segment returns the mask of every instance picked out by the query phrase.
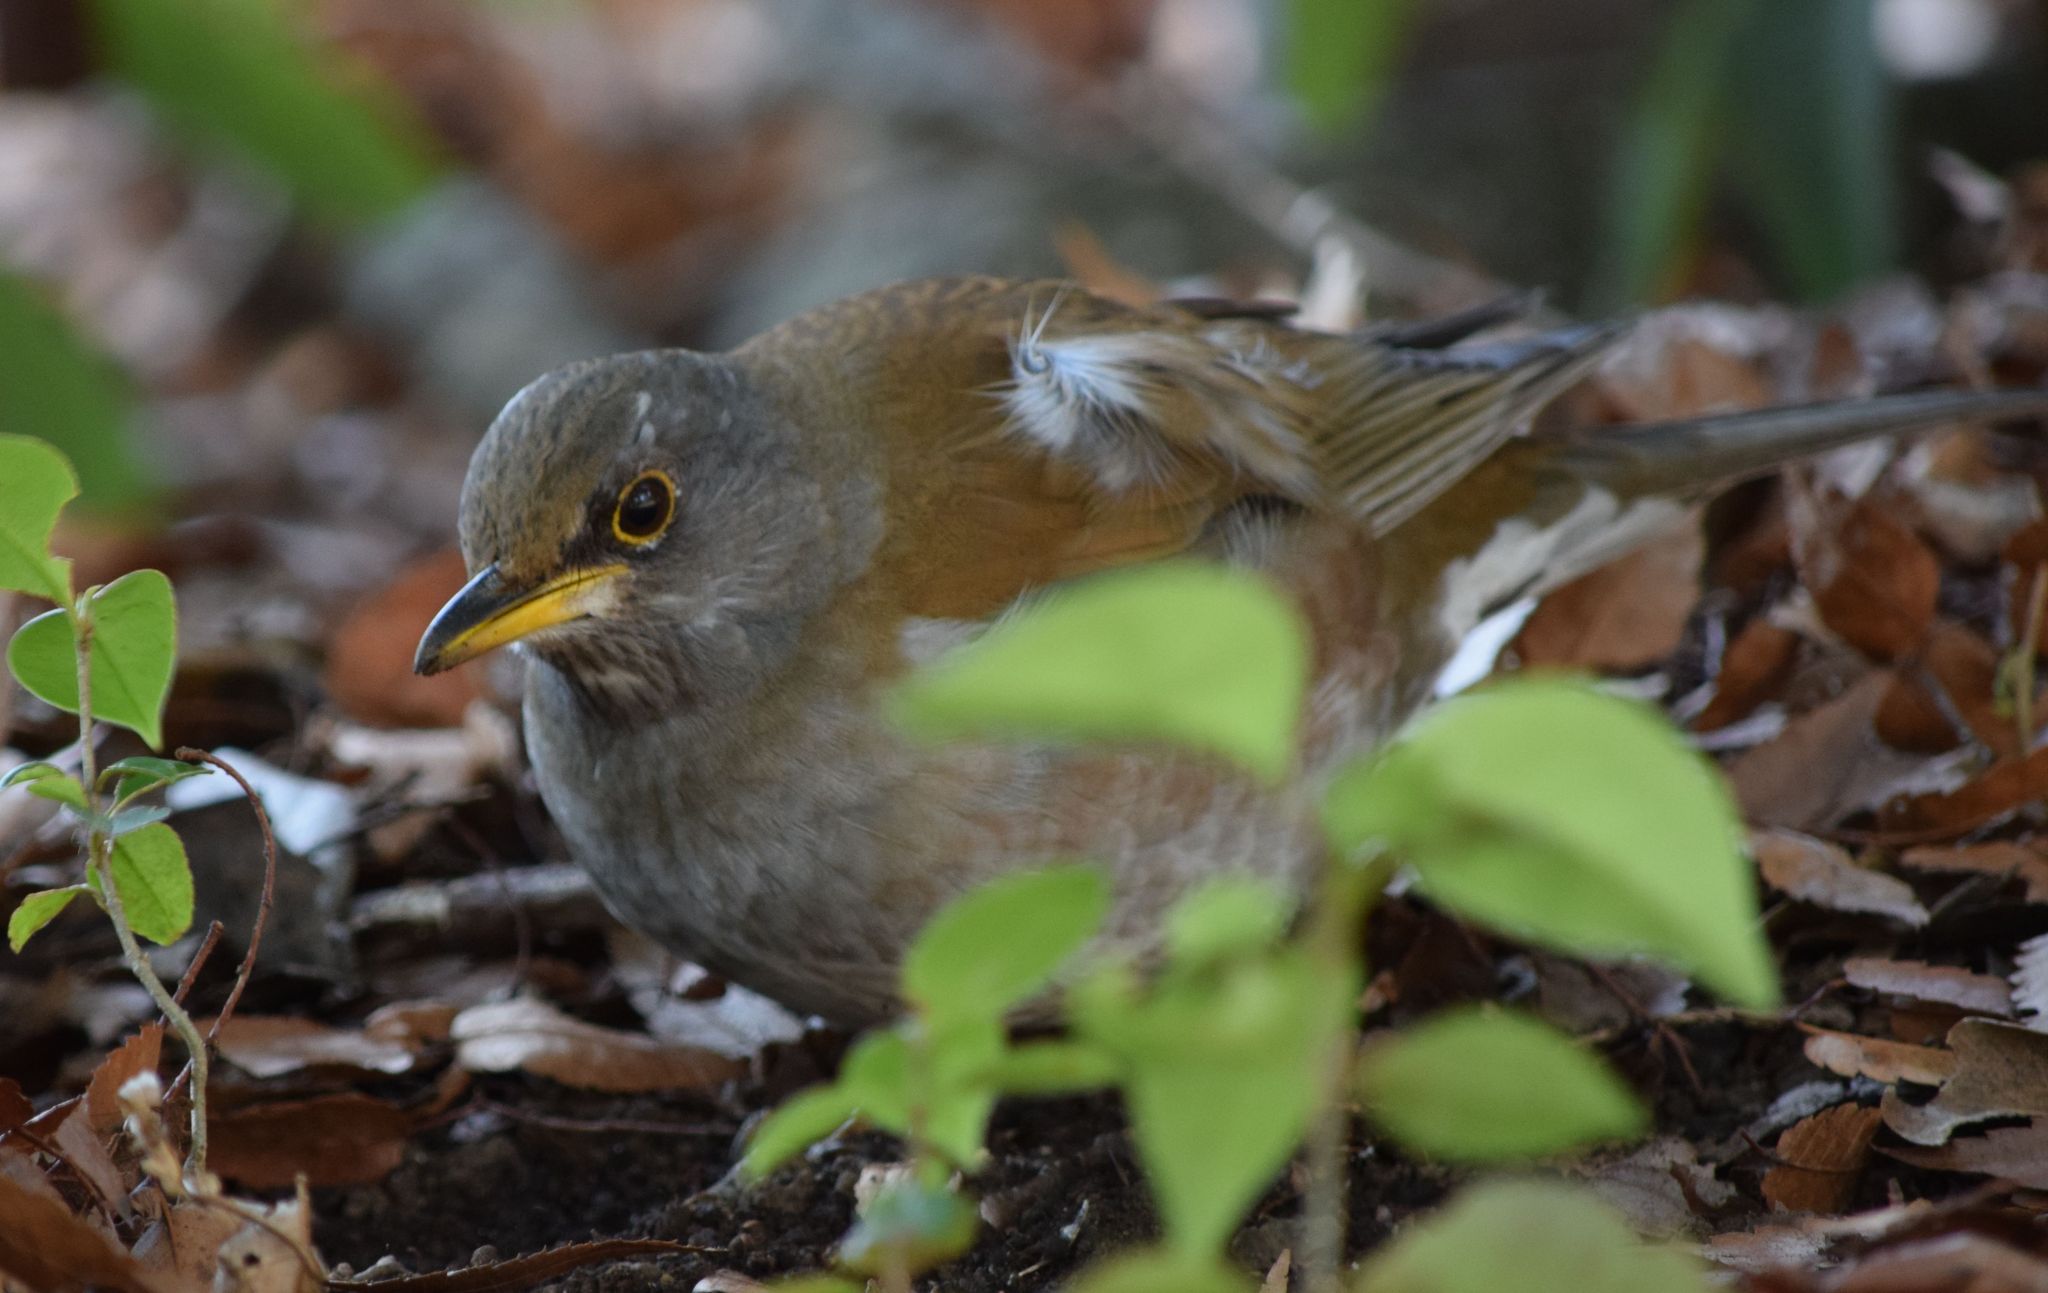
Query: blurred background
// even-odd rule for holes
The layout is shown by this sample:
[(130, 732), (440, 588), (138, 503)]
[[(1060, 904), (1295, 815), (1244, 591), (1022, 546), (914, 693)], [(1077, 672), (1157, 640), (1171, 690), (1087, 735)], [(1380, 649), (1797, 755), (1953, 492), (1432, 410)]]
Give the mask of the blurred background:
[[(1399, 316), (1460, 306), (1510, 285), (1543, 286), (1570, 313), (1619, 311), (1686, 296), (1829, 304), (1906, 283), (1923, 292), (2048, 259), (2026, 240), (2048, 207), (2048, 4), (2037, 0), (0, 0), (0, 429), (55, 439), (80, 465), (87, 508), (65, 533), (89, 574), (157, 563), (179, 580), (187, 665), (261, 661), (285, 712), (326, 697), (363, 722), (434, 727), (457, 721), (478, 682), (407, 677), (413, 635), (460, 572), (448, 549), (466, 455), (500, 402), (539, 371), (571, 358), (650, 344), (720, 347), (815, 303), (892, 279), (936, 273), (1071, 274), (1108, 293), (1323, 294), (1316, 317)], [(172, 717), (206, 699), (183, 679)]]

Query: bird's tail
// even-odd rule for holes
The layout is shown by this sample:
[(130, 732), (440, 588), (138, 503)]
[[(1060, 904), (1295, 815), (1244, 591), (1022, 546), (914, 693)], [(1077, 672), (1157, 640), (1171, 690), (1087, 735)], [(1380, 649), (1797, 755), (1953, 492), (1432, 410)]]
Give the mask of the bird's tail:
[(1585, 438), (1560, 449), (1560, 464), (1598, 480), (1622, 498), (1698, 495), (1770, 471), (1789, 462), (1847, 444), (1960, 422), (1997, 423), (2048, 417), (2048, 388), (1993, 391), (1932, 391), (1786, 407), (1645, 424)]

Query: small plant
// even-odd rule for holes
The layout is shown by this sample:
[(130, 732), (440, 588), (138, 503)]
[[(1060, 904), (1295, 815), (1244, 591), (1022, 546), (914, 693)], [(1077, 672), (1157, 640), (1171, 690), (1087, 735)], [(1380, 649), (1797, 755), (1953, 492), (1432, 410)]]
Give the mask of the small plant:
[(78, 762), (76, 774), (50, 761), (25, 762), (0, 779), (0, 788), (16, 785), (59, 804), (75, 818), (84, 841), (83, 882), (26, 895), (8, 919), (8, 944), (15, 952), (79, 896), (88, 895), (105, 911), (118, 937), (125, 961), (184, 1044), (192, 1063), (191, 1140), (186, 1172), (191, 1179), (204, 1178), (207, 1049), (199, 1030), (150, 965), (137, 938), (167, 945), (185, 934), (193, 919), (193, 882), (181, 839), (164, 821), (169, 810), (144, 801), (167, 785), (210, 770), (192, 763), (143, 755), (98, 767), (93, 726), (101, 721), (129, 728), (153, 748), (161, 745), (162, 715), (175, 660), (175, 606), (169, 582), (160, 571), (140, 570), (83, 591), (74, 590), (70, 562), (51, 553), (50, 538), (58, 513), (78, 492), (77, 480), (62, 454), (41, 440), (0, 435), (0, 587), (52, 601), (57, 606), (22, 625), (7, 645), (8, 668), (28, 691), (61, 710), (78, 714)]
[[(1566, 1035), (1515, 1011), (1470, 1007), (1361, 1040), (1354, 1004), (1364, 977), (1359, 924), (1397, 865), (1440, 906), (1526, 941), (1581, 955), (1649, 954), (1683, 969), (1735, 1003), (1765, 1008), (1778, 996), (1733, 807), (1714, 771), (1653, 711), (1565, 679), (1510, 680), (1440, 706), (1384, 751), (1343, 766), (1318, 787), (1289, 775), (1307, 681), (1307, 640), (1291, 605), (1256, 579), (1219, 568), (1174, 564), (1096, 578), (1009, 621), (902, 687), (894, 709), (912, 732), (1163, 741), (1230, 759), (1321, 820), (1330, 846), (1321, 887), (1298, 922), (1292, 897), (1261, 879), (1225, 876), (1188, 896), (1167, 916), (1162, 963), (1145, 973), (1113, 960), (1066, 976), (1067, 1040), (1010, 1046), (1001, 1017), (1050, 982), (1102, 916), (1102, 885), (1071, 866), (1003, 880), (943, 911), (920, 938), (905, 967), (906, 1021), (857, 1043), (835, 1084), (801, 1094), (764, 1124), (747, 1160), (757, 1174), (854, 1117), (911, 1141), (914, 1185), (871, 1205), (849, 1243), (890, 1257), (847, 1265), (898, 1287), (971, 1243), (973, 1212), (942, 1202), (952, 1171), (972, 1166), (996, 1096), (1117, 1085), (1163, 1222), (1163, 1242), (1083, 1273), (1082, 1293), (1243, 1293), (1250, 1281), (1222, 1261), (1223, 1247), (1246, 1209), (1305, 1141), (1308, 1178), (1298, 1262), (1313, 1290), (1340, 1288), (1344, 1137), (1352, 1105), (1413, 1153), (1469, 1163), (1528, 1160), (1643, 1134), (1648, 1116), (1618, 1077)], [(1374, 1259), (1351, 1286), (1360, 1293), (1413, 1289), (1698, 1292), (1703, 1277), (1678, 1254), (1639, 1245), (1601, 1205), (1549, 1183), (1482, 1186)]]

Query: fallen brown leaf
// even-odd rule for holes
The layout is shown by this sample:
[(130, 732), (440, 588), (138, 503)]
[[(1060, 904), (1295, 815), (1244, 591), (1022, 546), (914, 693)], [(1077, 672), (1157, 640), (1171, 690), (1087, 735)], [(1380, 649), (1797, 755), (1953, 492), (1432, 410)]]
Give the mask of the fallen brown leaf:
[(1888, 662), (1910, 656), (1919, 646), (1934, 622), (1940, 579), (1940, 562), (1924, 542), (1879, 502), (1869, 497), (1852, 503), (1837, 496), (1802, 492), (1793, 503), (1795, 563), (1825, 625), (1873, 660)]
[(365, 1031), (339, 1029), (304, 1018), (236, 1014), (220, 1028), (217, 1038), (218, 1053), (255, 1078), (272, 1078), (313, 1067), (340, 1067), (391, 1076), (409, 1071), (415, 1062), (414, 1049), (395, 1039), (371, 1036)]
[(1585, 575), (1544, 598), (1514, 640), (1514, 650), (1524, 665), (1621, 671), (1641, 668), (1661, 660), (1677, 646), (1699, 595), (1699, 571), (1706, 547), (1697, 523), (1684, 526), (1629, 555)]
[(473, 1006), (454, 1019), (450, 1034), (457, 1043), (457, 1062), (471, 1071), (494, 1072), (521, 1070), (575, 1087), (617, 1092), (707, 1088), (745, 1073), (745, 1064), (699, 1048), (667, 1045), (640, 1034), (598, 1027), (572, 1018), (540, 1000), (524, 999)]
[(1765, 882), (1792, 897), (1837, 911), (1870, 913), (1886, 916), (1916, 928), (1930, 918), (1909, 885), (1895, 877), (1858, 865), (1844, 849), (1829, 842), (1788, 830), (1776, 829), (1751, 832), (1750, 843)]
[(482, 674), (476, 669), (458, 669), (427, 677), (416, 675), (410, 666), (420, 636), (440, 606), (462, 586), (468, 576), (460, 553), (451, 549), (422, 559), (401, 572), (385, 589), (355, 608), (329, 642), (325, 686), (328, 693), (347, 714), (361, 722), (382, 726), (439, 728), (457, 726), (470, 703), (482, 696)]
[(1992, 875), (2016, 879), (2023, 884), (2027, 902), (2048, 904), (2048, 857), (2024, 844), (2000, 841), (1960, 846), (1944, 845), (1918, 846), (1905, 849), (1900, 855), (1899, 864), (1917, 869)]
[(1823, 1286), (1830, 1293), (2039, 1293), (2048, 1287), (2048, 1263), (1982, 1233), (1960, 1231), (1879, 1249), (1862, 1256), (1831, 1275)]
[(1758, 616), (1745, 625), (1725, 647), (1711, 699), (1691, 723), (1695, 731), (1715, 731), (1747, 716), (1776, 695), (1796, 665), (1801, 640), (1799, 635)]
[(1825, 1213), (1839, 1212), (1853, 1196), (1881, 1118), (1879, 1109), (1845, 1103), (1805, 1118), (1784, 1132), (1774, 1149), (1780, 1164), (1767, 1171), (1760, 1187), (1767, 1202), (1777, 1211)]
[(159, 1274), (145, 1270), (105, 1231), (71, 1212), (54, 1193), (25, 1184), (8, 1171), (0, 1171), (0, 1273), (29, 1289), (58, 1293), (94, 1287), (116, 1289), (126, 1293), (189, 1293)]
[(1922, 1145), (1940, 1145), (1958, 1127), (1990, 1118), (2048, 1114), (2048, 1035), (2014, 1024), (1982, 1019), (1966, 1019), (1957, 1024), (1947, 1038), (1956, 1067), (1931, 1100), (1919, 1106), (1906, 1102), (1894, 1091), (1886, 1092), (1882, 1105), (1885, 1124), (1910, 1142)]
[(2012, 990), (2004, 979), (1990, 975), (1981, 975), (1957, 967), (1873, 957), (1853, 957), (1844, 962), (1844, 977), (1855, 987), (1951, 1005), (1969, 1012), (2006, 1017), (2013, 1014)]
[(1956, 836), (1984, 827), (2026, 806), (2048, 798), (2048, 747), (2038, 748), (2024, 758), (2001, 762), (1959, 789), (1950, 792), (1908, 796), (1883, 806), (1881, 820), (1886, 829), (1914, 834)]
[(1865, 1077), (1888, 1085), (1902, 1081), (1937, 1086), (1955, 1072), (1956, 1056), (1948, 1050), (1802, 1025), (1807, 1035), (1803, 1045), (1805, 1056), (1812, 1064), (1844, 1077)]
[(1998, 652), (1972, 629), (1944, 620), (1933, 625), (1912, 667), (1902, 667), (1875, 718), (1878, 735), (1894, 748), (1933, 753), (1953, 749), (1969, 736), (2003, 757), (2018, 753), (2018, 732), (2010, 719), (2000, 713), (1995, 695), (1999, 665)]
[(82, 1105), (87, 1124), (98, 1133), (109, 1134), (119, 1128), (123, 1117), (117, 1094), (121, 1086), (139, 1073), (156, 1070), (160, 1061), (163, 1025), (152, 1023), (143, 1026), (105, 1057), (95, 1069), (84, 1093)]
[(2048, 1189), (2048, 1122), (2036, 1117), (2023, 1125), (1990, 1128), (1979, 1134), (1959, 1135), (1938, 1146), (1889, 1146), (1880, 1151), (1892, 1157), (1926, 1169), (1983, 1174), (1997, 1177), (2036, 1189)]
[(2048, 1028), (2048, 935), (2038, 935), (2022, 942), (2015, 953), (2013, 971), (2010, 977), (2010, 998), (2016, 1011), (2027, 1026), (2037, 1029)]
[(1760, 825), (1812, 828), (1829, 824), (1862, 806), (1866, 767), (1884, 748), (1874, 729), (1874, 717), (1890, 685), (1888, 675), (1874, 671), (1860, 678), (1836, 697), (1791, 719), (1779, 735), (1735, 758), (1726, 771), (1747, 819)]
[(286, 1187), (301, 1173), (315, 1186), (354, 1184), (380, 1179), (401, 1163), (414, 1124), (411, 1114), (395, 1105), (360, 1093), (344, 1092), (300, 1100), (274, 1102), (213, 1114), (209, 1121), (210, 1167), (222, 1176), (255, 1190)]
[(34, 1105), (25, 1095), (18, 1084), (12, 1078), (0, 1077), (0, 1136), (25, 1124), (35, 1113)]

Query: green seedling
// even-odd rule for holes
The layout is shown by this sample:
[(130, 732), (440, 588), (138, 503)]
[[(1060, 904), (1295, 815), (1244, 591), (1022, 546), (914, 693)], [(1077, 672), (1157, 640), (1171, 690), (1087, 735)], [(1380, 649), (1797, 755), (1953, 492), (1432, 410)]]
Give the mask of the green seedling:
[(163, 820), (169, 810), (144, 801), (171, 784), (210, 769), (174, 760), (140, 755), (98, 767), (93, 734), (97, 721), (129, 728), (151, 746), (161, 745), (162, 715), (175, 663), (176, 611), (168, 580), (157, 570), (136, 571), (101, 587), (74, 590), (70, 562), (53, 554), (49, 543), (58, 513), (78, 492), (78, 483), (63, 455), (41, 440), (0, 434), (0, 587), (54, 602), (56, 606), (17, 629), (7, 647), (8, 667), (29, 692), (78, 718), (78, 773), (43, 760), (17, 766), (1, 782), (58, 803), (75, 821), (84, 843), (83, 882), (28, 894), (8, 919), (8, 944), (15, 953), (81, 895), (100, 905), (116, 932), (126, 962), (187, 1048), (193, 1065), (192, 1138), (187, 1170), (195, 1178), (204, 1175), (207, 1051), (198, 1029), (149, 964), (137, 938), (167, 945), (183, 936), (193, 922), (193, 882), (181, 839)]

